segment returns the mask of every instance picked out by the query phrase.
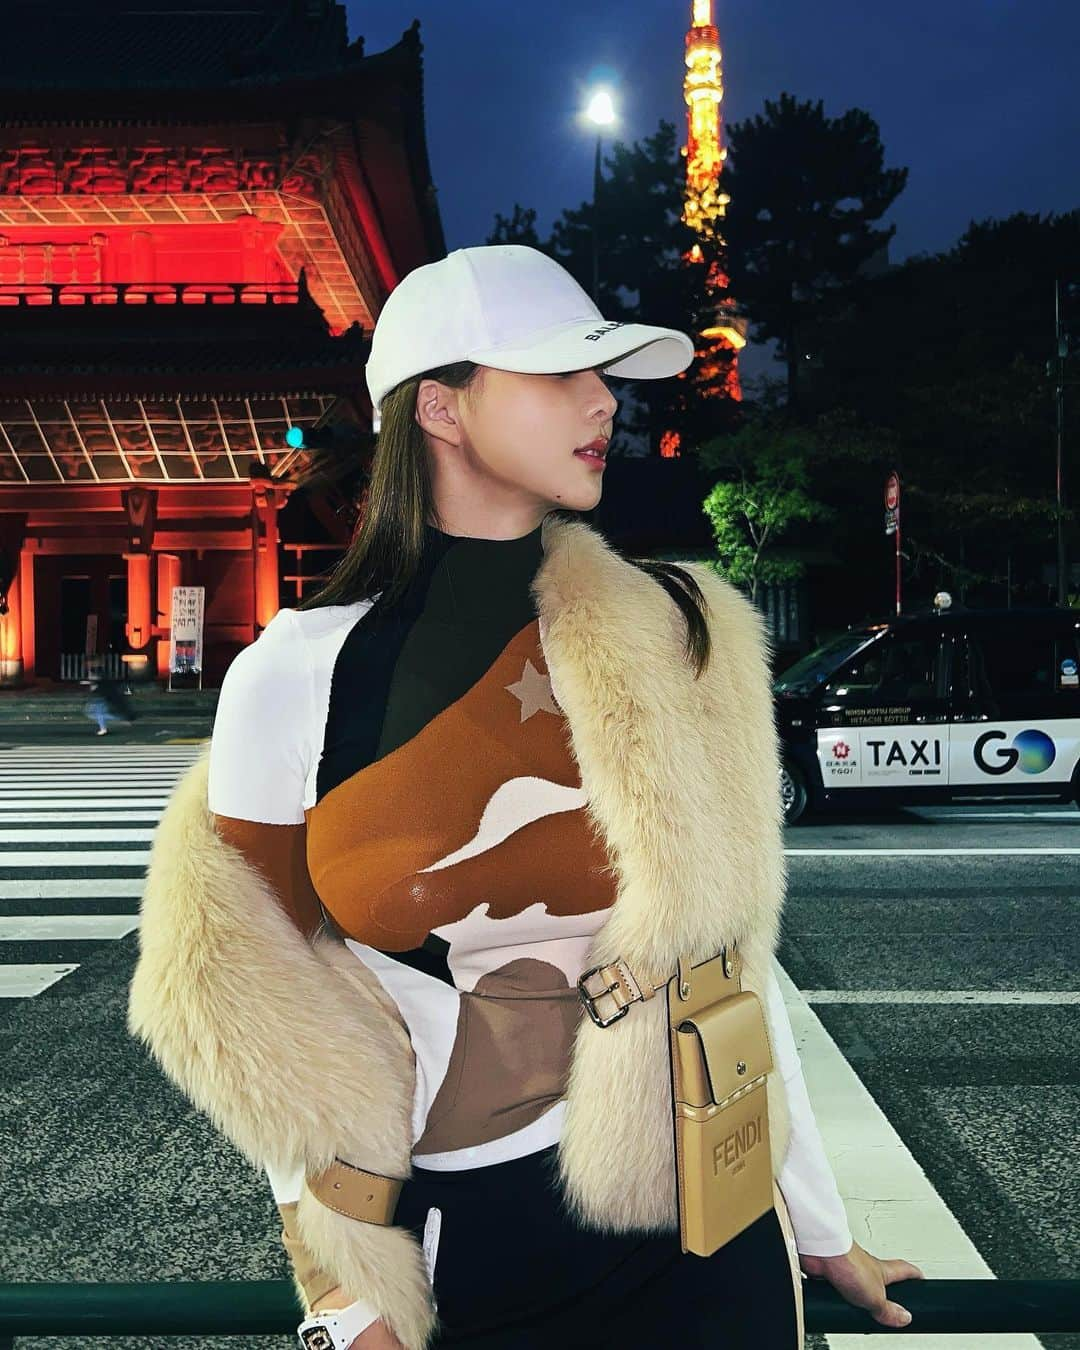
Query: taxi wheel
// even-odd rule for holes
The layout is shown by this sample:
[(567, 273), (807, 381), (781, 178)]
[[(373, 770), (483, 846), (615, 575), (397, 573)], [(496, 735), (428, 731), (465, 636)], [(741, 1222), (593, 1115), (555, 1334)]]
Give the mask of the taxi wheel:
[(786, 760), (782, 764), (780, 776), (781, 796), (786, 824), (791, 825), (795, 823), (805, 814), (808, 802), (808, 794), (805, 779), (800, 769), (790, 761)]

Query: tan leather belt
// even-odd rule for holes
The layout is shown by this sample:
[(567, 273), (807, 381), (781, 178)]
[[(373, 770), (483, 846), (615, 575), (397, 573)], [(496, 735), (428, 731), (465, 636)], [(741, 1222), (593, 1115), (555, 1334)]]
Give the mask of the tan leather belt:
[(582, 1002), (594, 1023), (601, 1027), (609, 1026), (624, 1017), (633, 1003), (651, 999), (660, 987), (638, 981), (623, 958), (617, 958), (614, 962), (588, 970), (579, 978), (577, 985)]
[(370, 1173), (337, 1158), (324, 1172), (307, 1175), (306, 1180), (307, 1189), (324, 1205), (348, 1217), (365, 1222), (383, 1225), (392, 1224), (403, 1181)]
[[(650, 1000), (661, 989), (666, 988), (667, 982), (654, 986), (637, 978), (622, 957), (606, 965), (595, 967), (583, 973), (577, 982), (580, 998), (591, 1019), (598, 1027), (607, 1027), (624, 1017), (633, 1003)], [(736, 943), (732, 942), (730, 954), (724, 947), (724, 968), (729, 977), (734, 973), (736, 957), (735, 953)], [(685, 961), (679, 960), (679, 976), (685, 981)]]

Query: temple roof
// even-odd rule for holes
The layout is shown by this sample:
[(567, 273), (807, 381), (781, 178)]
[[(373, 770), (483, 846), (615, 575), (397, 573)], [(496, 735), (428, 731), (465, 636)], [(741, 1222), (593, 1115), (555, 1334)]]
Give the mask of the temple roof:
[(0, 322), (0, 402), (45, 393), (62, 397), (119, 396), (158, 393), (241, 393), (285, 387), (300, 390), (353, 390), (362, 396), (368, 340), (358, 324), (336, 339), (329, 334), (319, 309), (303, 286), (289, 304), (205, 303), (19, 306), (18, 322)]
[[(336, 0), (4, 0), (3, 48), (19, 57), (0, 68), (0, 197), (13, 218), (32, 196), (36, 222), (67, 223), (100, 195), (106, 204), (140, 192), (140, 164), (179, 154), (170, 173), (183, 181), (161, 197), (181, 208), (213, 191), (223, 220), (254, 209), (239, 193), (260, 187), (244, 178), (245, 167), (269, 175), (264, 185), (287, 215), (298, 199), (288, 177), (301, 179), (300, 198), (312, 184), (368, 306), (377, 305), (400, 276), (446, 251), (424, 130), (423, 63), (418, 21), (390, 49), (365, 57), (362, 38), (349, 43), (344, 6)], [(373, 262), (368, 276), (340, 238), (349, 229), (372, 242)], [(210, 188), (187, 182), (186, 173), (202, 181), (200, 154), (237, 161), (209, 173)], [(327, 314), (349, 322), (357, 306), (335, 307), (321, 294)], [(111, 183), (104, 192), (87, 191), (84, 180), (100, 171)], [(329, 154), (337, 167), (330, 181), (321, 162)], [(19, 187), (24, 172), (34, 180), (33, 193)], [(229, 188), (214, 188), (214, 175), (231, 180)], [(256, 210), (273, 210), (255, 194)]]
[(345, 8), (334, 0), (6, 0), (4, 19), (4, 46), (9, 53), (18, 52), (18, 60), (5, 63), (0, 85), (7, 89), (119, 89), (233, 86), (336, 73), (363, 60), (363, 41), (348, 42)]

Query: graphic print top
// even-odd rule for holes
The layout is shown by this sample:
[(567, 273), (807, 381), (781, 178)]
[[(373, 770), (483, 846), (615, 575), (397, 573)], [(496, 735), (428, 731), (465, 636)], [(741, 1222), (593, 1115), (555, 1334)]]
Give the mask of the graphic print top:
[[(582, 1013), (573, 987), (616, 894), (606, 851), (590, 823), (565, 720), (551, 689), (530, 584), (542, 560), (541, 528), (510, 541), (454, 537), (427, 526), (422, 566), (406, 597), (380, 620), (377, 599), (302, 611), (283, 609), (232, 663), (221, 687), (210, 752), (208, 802), (219, 829), (267, 876), (296, 925), (310, 936), (325, 916), (394, 999), (410, 1031), (417, 1067), (413, 1117), (414, 1161), (421, 1166), (461, 1170), (520, 1157), (558, 1142), (571, 1035)], [(812, 1110), (781, 988), (770, 970), (764, 1000), (774, 1055), (791, 1111), (791, 1143), (778, 1178), (802, 1252), (835, 1256), (852, 1246), (845, 1212)], [(283, 1215), (291, 1216), (303, 1182), (302, 1170), (269, 1178)]]
[[(593, 938), (616, 894), (606, 852), (589, 819), (567, 724), (548, 677), (530, 585), (542, 559), (541, 527), (518, 539), (491, 540), (452, 536), (426, 526), (421, 568), (405, 596), (388, 612), (379, 605), (340, 606), (323, 639), (335, 644), (319, 749), (302, 803), (310, 881), (330, 921), (395, 1000), (407, 1024), (417, 1057), (414, 1157), (428, 1167), (476, 1166), (531, 1152), (558, 1139), (571, 1042), (582, 1009), (575, 988)], [(214, 767), (211, 810), (230, 815)], [(329, 610), (293, 614), (301, 624)]]

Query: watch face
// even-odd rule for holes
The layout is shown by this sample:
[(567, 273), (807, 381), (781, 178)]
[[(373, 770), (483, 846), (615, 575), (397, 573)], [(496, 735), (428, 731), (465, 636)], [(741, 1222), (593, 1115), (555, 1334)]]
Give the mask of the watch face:
[(328, 1329), (322, 1326), (318, 1326), (306, 1329), (301, 1333), (302, 1341), (305, 1350), (335, 1350), (335, 1343)]

